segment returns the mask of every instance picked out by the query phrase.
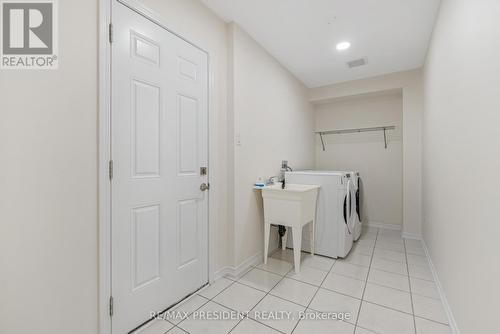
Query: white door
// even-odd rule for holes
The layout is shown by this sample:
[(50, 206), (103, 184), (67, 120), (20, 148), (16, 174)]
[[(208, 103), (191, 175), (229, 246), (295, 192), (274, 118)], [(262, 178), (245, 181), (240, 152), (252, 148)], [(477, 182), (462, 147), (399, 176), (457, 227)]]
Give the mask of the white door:
[(207, 101), (207, 54), (122, 4), (113, 0), (112, 14), (113, 28), (112, 58), (111, 145), (113, 165), (113, 175), (111, 183), (112, 227), (112, 290), (114, 310), (112, 320), (113, 334), (127, 333), (149, 319), (151, 311), (161, 312), (208, 282), (208, 192), (200, 190), (200, 185), (207, 182), (207, 176), (200, 167), (207, 167)]

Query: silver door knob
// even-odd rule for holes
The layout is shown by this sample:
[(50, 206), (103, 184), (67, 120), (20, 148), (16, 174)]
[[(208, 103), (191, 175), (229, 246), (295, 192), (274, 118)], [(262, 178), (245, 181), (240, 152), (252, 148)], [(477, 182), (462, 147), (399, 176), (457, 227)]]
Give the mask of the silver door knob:
[(205, 183), (202, 183), (200, 186), (200, 190), (203, 191), (209, 190), (210, 189), (210, 185)]

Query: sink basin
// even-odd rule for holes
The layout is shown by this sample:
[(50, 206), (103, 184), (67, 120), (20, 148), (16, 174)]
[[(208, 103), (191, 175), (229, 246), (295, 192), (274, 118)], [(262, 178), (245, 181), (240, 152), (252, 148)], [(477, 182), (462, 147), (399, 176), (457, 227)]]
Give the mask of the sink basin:
[(265, 190), (271, 191), (290, 192), (306, 192), (314, 189), (318, 189), (320, 186), (316, 185), (296, 184), (286, 184), (285, 189), (281, 189), (281, 184), (277, 184), (275, 185), (267, 186), (262, 189)]
[[(300, 262), (302, 227), (310, 222), (309, 228), (312, 243), (311, 254), (314, 254), (314, 223), (316, 211), (316, 204), (319, 186), (317, 185), (291, 184), (287, 184), (284, 190), (280, 185), (265, 186), (262, 190), (262, 194), (264, 205), (264, 230), (265, 234), (264, 261), (266, 264), (267, 260), (270, 226), (270, 224), (287, 226), (292, 229), (294, 252), (294, 256), (295, 272), (299, 274)], [(282, 245), (286, 245), (286, 240), (284, 240)]]
[(267, 223), (288, 226), (292, 227), (302, 225), (302, 223), (312, 221), (315, 217), (317, 193), (320, 186), (316, 185), (292, 184), (287, 184), (284, 190), (280, 184), (277, 185), (267, 186), (262, 189), (262, 195), (264, 202), (264, 218)]

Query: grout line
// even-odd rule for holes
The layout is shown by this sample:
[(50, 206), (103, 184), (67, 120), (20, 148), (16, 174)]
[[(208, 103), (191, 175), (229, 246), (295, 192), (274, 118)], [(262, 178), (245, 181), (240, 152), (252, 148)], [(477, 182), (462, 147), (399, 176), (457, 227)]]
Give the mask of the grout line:
[[(278, 282), (255, 304), (248, 312), (250, 315), (250, 312), (256, 308), (262, 301), (264, 299), (269, 295), (270, 291), (274, 289), (286, 276), (290, 271), (294, 269), (293, 267), (291, 270), (284, 274)], [(284, 333), (277, 329), (267, 325), (261, 322), (256, 319), (250, 318), (251, 319), (263, 325), (271, 328), (282, 333)], [(237, 322), (237, 324), (233, 327), (231, 329), (228, 333), (228, 334), (232, 332), (244, 319), (241, 319), (241, 320)], [(253, 267), (255, 268), (253, 269), (259, 269), (260, 271), (260, 268)], [(265, 292), (264, 291), (257, 289), (255, 289), (263, 292)], [(276, 296), (275, 296), (273, 297), (280, 298)], [(302, 305), (299, 306), (303, 307)]]
[(406, 246), (406, 242), (403, 238), (404, 242), (405, 256), (407, 264), (406, 263), (408, 275), (408, 281), (410, 292), (410, 297), (412, 314), (414, 327), (414, 332), (415, 334), (417, 330), (415, 316), (413, 301), (413, 297), (411, 283), (410, 276), (409, 265), (407, 259)]
[(420, 319), (426, 320), (437, 324), (450, 327), (451, 330), (451, 327), (449, 323), (445, 323), (435, 320), (431, 319), (421, 316), (416, 316), (415, 314), (415, 319), (419, 318)]
[[(179, 326), (182, 322), (186, 321), (192, 314), (200, 309), (211, 301), (217, 296), (228, 288), (236, 283), (236, 281), (232, 281), (230, 284), (219, 292), (213, 297), (212, 298), (208, 298), (198, 293), (194, 294), (197, 296), (207, 300), (207, 301), (194, 310), (186, 314), (186, 317), (180, 321), (176, 324), (174, 324), (174, 327), (177, 327), (187, 333), (187, 331), (186, 331)], [(180, 306), (181, 305), (177, 305), (176, 308)], [(209, 286), (207, 288), (211, 286), (209, 284)], [(186, 303), (188, 302), (187, 300)]]
[[(317, 288), (316, 292), (314, 294), (306, 307), (305, 312), (308, 310), (310, 305), (314, 299), (321, 288), (321, 287), (328, 276), (332, 271), (332, 270), (335, 266), (337, 264), (338, 260), (335, 260), (331, 266), (327, 274), (322, 280), (320, 284)], [(299, 324), (302, 320), (299, 320), (295, 325), (293, 329), (292, 330), (291, 334), (293, 334), (293, 333)], [(320, 313), (322, 313), (321, 311)]]
[(359, 306), (358, 311), (356, 318), (355, 325), (355, 331), (358, 324), (359, 319), (361, 311), (362, 303), (363, 305), (364, 296), (368, 282), (368, 277), (369, 277), (372, 264), (375, 250), (375, 245), (376, 247), (378, 237), (380, 230), (381, 229), (377, 229), (377, 232), (375, 237), (375, 241), (373, 245), (373, 250), (372, 255), (370, 260), (370, 264), (367, 275), (366, 276), (365, 282), (361, 298), (361, 301)]

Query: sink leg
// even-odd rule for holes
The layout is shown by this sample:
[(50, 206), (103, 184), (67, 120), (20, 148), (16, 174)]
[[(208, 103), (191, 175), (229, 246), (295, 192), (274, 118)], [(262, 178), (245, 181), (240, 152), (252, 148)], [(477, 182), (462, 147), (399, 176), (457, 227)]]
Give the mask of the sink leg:
[(292, 232), (293, 241), (294, 261), (295, 272), (296, 274), (300, 273), (301, 248), (302, 231), (302, 227), (293, 227)]
[(310, 243), (310, 251), (311, 255), (314, 255), (315, 243), (315, 222), (316, 221), (312, 220), (309, 225)]
[(265, 222), (264, 227), (264, 263), (267, 264), (268, 252), (269, 244), (270, 230), (271, 224), (267, 222)]
[(282, 238), (282, 250), (285, 250), (286, 248), (288, 234), (290, 227), (286, 227), (285, 233)]

